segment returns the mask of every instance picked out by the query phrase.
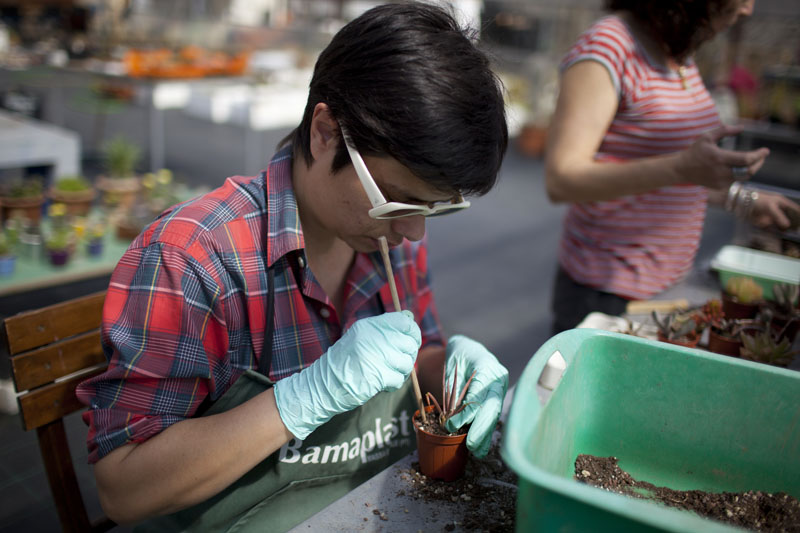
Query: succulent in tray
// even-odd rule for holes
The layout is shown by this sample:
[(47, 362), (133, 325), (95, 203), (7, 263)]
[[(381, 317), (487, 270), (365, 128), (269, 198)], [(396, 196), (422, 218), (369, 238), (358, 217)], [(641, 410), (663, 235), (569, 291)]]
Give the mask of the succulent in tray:
[(734, 297), (739, 303), (746, 304), (755, 303), (763, 298), (763, 289), (756, 281), (749, 277), (745, 276), (734, 276), (729, 279), (725, 287), (725, 292), (729, 295)]

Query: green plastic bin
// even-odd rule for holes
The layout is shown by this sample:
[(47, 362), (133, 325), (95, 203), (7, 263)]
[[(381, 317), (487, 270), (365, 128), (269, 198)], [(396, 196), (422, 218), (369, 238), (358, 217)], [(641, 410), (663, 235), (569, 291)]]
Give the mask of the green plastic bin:
[[(574, 463), (578, 453), (619, 457), (619, 466), (638, 479), (679, 490), (696, 489), (711, 491), (783, 491), (800, 498), (800, 372), (779, 368), (626, 335), (590, 329), (575, 329), (558, 334), (542, 346), (528, 363), (516, 387), (504, 433), (501, 453), (508, 466), (518, 475), (517, 531), (741, 531), (720, 523), (651, 502), (636, 500), (574, 481)], [(567, 367), (545, 406), (541, 407), (535, 387), (545, 365), (554, 352), (561, 352)]]
[(727, 245), (722, 247), (711, 261), (711, 268), (719, 273), (720, 285), (724, 288), (730, 278), (740, 276), (750, 277), (763, 288), (764, 299), (774, 300), (773, 285), (777, 283), (795, 285), (800, 284), (800, 259), (793, 258), (779, 254), (756, 250), (734, 245)]

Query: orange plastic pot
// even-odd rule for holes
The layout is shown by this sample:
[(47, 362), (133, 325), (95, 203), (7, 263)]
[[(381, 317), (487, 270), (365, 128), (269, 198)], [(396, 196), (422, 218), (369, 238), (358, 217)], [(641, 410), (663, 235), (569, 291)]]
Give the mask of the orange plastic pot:
[[(420, 428), (418, 424), (419, 410), (417, 410), (413, 419), (417, 442), (420, 468), (421, 472), (428, 477), (445, 481), (453, 481), (463, 476), (468, 456), (468, 450), (466, 444), (467, 433), (453, 436), (447, 436), (435, 435)], [(434, 406), (426, 406), (426, 413), (431, 413)]]
[(740, 349), (742, 345), (742, 341), (738, 338), (733, 338), (721, 335), (711, 329), (709, 332), (709, 337), (708, 350), (714, 353), (736, 357), (740, 357)]

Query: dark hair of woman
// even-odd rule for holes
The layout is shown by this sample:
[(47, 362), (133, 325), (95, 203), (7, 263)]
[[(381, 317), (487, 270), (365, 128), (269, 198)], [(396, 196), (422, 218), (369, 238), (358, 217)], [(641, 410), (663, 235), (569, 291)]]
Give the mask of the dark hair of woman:
[(630, 12), (645, 28), (652, 32), (653, 37), (661, 43), (669, 56), (682, 62), (704, 42), (713, 37), (715, 32), (711, 27), (712, 19), (727, 10), (735, 8), (739, 0), (606, 0), (605, 5), (609, 10)]
[[(309, 95), (302, 122), (281, 144), (292, 141), (296, 156), (303, 156), (308, 165), (313, 161), (309, 145), (311, 120), (315, 104), (325, 102), (362, 155), (391, 156), (418, 177), (439, 190), (469, 194), (484, 194), (494, 185), (508, 142), (502, 85), (490, 68), (489, 59), (460, 28), (451, 13), (433, 5), (411, 2), (384, 5), (373, 8), (342, 28), (318, 57), (309, 89)], [(330, 169), (335, 172), (351, 163), (342, 141)]]

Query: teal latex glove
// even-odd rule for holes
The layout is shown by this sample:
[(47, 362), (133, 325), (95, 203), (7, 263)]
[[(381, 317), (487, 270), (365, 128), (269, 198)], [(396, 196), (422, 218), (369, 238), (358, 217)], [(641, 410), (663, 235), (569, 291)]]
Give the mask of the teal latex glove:
[(404, 311), (384, 314), (359, 320), (313, 364), (299, 372), (277, 382), (274, 387), (275, 398), (281, 419), (292, 434), (299, 439), (304, 439), (318, 427), (337, 414), (351, 410), (365, 403), (379, 392), (397, 390), (403, 385), (413, 368), (421, 343), (421, 332), (410, 311)]
[(469, 404), (464, 410), (448, 420), (447, 429), (452, 432), (466, 424), (472, 423), (467, 436), (467, 447), (478, 457), (484, 457), (488, 453), (494, 429), (499, 419), (508, 385), (508, 371), (485, 346), (465, 336), (455, 335), (449, 339), (446, 349), (446, 370), (447, 382), (452, 386), (456, 363), (458, 368), (457, 385), (460, 390), (475, 370), (475, 375), (463, 400)]

